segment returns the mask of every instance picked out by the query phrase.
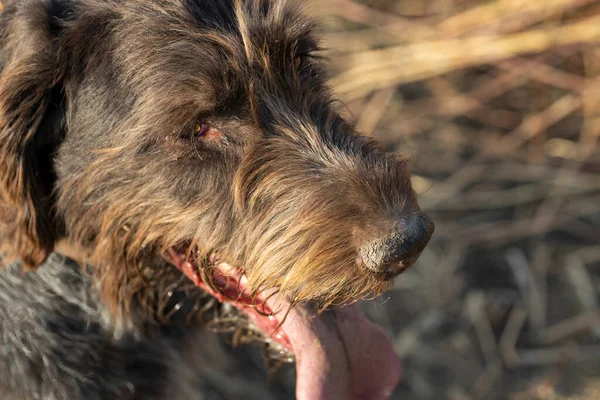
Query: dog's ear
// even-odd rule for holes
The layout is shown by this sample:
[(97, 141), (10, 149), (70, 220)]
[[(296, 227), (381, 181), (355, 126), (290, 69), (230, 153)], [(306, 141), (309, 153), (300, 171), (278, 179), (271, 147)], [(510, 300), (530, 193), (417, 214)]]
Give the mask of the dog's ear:
[(58, 232), (58, 227), (53, 214), (53, 188), (55, 177), (52, 162), (53, 155), (63, 134), (65, 115), (61, 88), (62, 74), (59, 65), (60, 55), (56, 48), (56, 32), (53, 32), (52, 20), (48, 13), (51, 2), (25, 1), (4, 3), (4, 10), (0, 15), (0, 236), (1, 254), (10, 259), (20, 259), (27, 268), (38, 267), (52, 251)]

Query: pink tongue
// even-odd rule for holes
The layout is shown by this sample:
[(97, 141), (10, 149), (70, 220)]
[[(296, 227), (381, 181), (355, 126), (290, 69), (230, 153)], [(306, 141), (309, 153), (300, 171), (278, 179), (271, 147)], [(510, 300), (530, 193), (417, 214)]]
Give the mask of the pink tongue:
[[(270, 334), (285, 347), (291, 346), (296, 358), (297, 379), (296, 390), (296, 400), (387, 400), (399, 381), (401, 368), (389, 337), (380, 327), (368, 321), (357, 304), (318, 315), (315, 309), (307, 304), (299, 304), (291, 308), (281, 328), (289, 340), (285, 340), (275, 332), (266, 332), (276, 321), (277, 316), (284, 315), (291, 303), (283, 296), (273, 294), (267, 301), (268, 310), (280, 310), (274, 317), (266, 318), (257, 313), (255, 308), (245, 306), (237, 302), (231, 304), (246, 312), (259, 326), (264, 325), (265, 333)], [(196, 284), (214, 295), (221, 301), (228, 301), (222, 295), (215, 293), (204, 283), (194, 267), (185, 257), (173, 250), (168, 250), (165, 257)], [(241, 278), (241, 294), (244, 293), (244, 278)], [(225, 264), (221, 264), (223, 271), (232, 270)], [(234, 284), (225, 287), (239, 287)]]
[[(401, 369), (399, 360), (395, 354), (390, 339), (380, 327), (368, 321), (360, 309), (359, 305), (348, 306), (335, 311), (328, 311), (319, 316), (309, 305), (297, 305), (291, 310), (282, 327), (290, 340), (296, 359), (297, 376), (296, 395), (298, 400), (387, 400), (399, 381)], [(273, 309), (286, 309), (286, 299), (270, 299)]]

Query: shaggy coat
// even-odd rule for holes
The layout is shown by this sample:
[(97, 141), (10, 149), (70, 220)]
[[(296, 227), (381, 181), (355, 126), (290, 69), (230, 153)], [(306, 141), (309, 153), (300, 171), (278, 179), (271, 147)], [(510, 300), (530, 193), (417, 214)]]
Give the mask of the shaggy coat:
[[(235, 311), (216, 302), (208, 294), (239, 307), (241, 297), (261, 315), (274, 312), (264, 307), (272, 296), (282, 296), (290, 307), (301, 303), (322, 311), (386, 291), (395, 276), (412, 265), (432, 235), (433, 224), (420, 210), (411, 186), (408, 162), (381, 150), (372, 139), (359, 135), (339, 116), (327, 86), (314, 25), (291, 2), (272, 0), (5, 0), (0, 19), (0, 243), (6, 267), (0, 273), (0, 389), (27, 399), (54, 399), (157, 398), (169, 377), (166, 354), (177, 354), (179, 333), (165, 333), (173, 320), (194, 325)], [(229, 277), (224, 282), (224, 263), (234, 267), (238, 293), (233, 295)], [(249, 328), (241, 313), (236, 325)]]

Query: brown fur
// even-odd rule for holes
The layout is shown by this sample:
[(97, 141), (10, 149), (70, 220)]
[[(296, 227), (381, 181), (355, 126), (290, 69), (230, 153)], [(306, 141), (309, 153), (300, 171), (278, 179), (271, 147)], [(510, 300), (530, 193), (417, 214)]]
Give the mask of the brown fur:
[[(316, 301), (321, 307), (345, 303), (383, 292), (391, 283), (357, 264), (357, 249), (397, 229), (398, 222), (421, 214), (411, 187), (409, 163), (379, 149), (372, 139), (360, 136), (338, 116), (325, 83), (313, 24), (307, 21), (290, 2), (251, 0), (205, 2), (132, 0), (117, 2), (90, 0), (47, 2), (28, 0), (21, 6), (11, 3), (4, 12), (0, 37), (4, 62), (0, 66), (0, 233), (9, 258), (20, 258), (29, 268), (41, 264), (62, 237), (94, 266), (104, 299), (118, 313), (126, 312), (140, 293), (159, 295), (172, 269), (161, 257), (167, 248), (185, 246), (210, 281), (210, 263), (202, 261), (213, 256), (243, 269), (256, 293), (273, 287), (297, 301)], [(217, 140), (190, 138), (191, 123), (199, 119), (219, 128), (222, 136)], [(206, 22), (189, 4), (213, 8)]]

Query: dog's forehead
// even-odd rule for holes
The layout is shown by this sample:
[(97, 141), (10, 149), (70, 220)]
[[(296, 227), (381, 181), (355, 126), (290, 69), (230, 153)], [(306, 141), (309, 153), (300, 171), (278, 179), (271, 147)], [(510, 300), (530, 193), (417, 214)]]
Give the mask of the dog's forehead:
[[(258, 53), (267, 57), (277, 54), (278, 50), (294, 49), (299, 46), (317, 46), (312, 34), (316, 26), (313, 20), (307, 18), (296, 2), (281, 0), (183, 0), (172, 2), (157, 2), (151, 5), (135, 0), (136, 6), (128, 8), (121, 14), (124, 30), (137, 35), (139, 40), (150, 41), (159, 46), (166, 41), (175, 46), (180, 40), (204, 44), (211, 42), (229, 52), (244, 51), (249, 58), (257, 58)], [(163, 40), (156, 36), (161, 35)]]
[[(311, 91), (317, 92), (323, 82), (310, 75), (301, 80), (294, 59), (297, 53), (305, 55), (318, 48), (313, 34), (315, 26), (294, 3), (283, 1), (192, 0), (160, 1), (151, 4), (136, 0), (132, 3), (122, 2), (122, 10), (112, 23), (108, 37), (112, 39), (107, 46), (112, 57), (108, 61), (104, 51), (102, 57), (104, 65), (95, 64), (90, 67), (99, 74), (108, 69), (118, 69), (118, 82), (135, 102), (143, 102), (144, 107), (133, 110), (142, 118), (154, 115), (164, 121), (180, 121), (190, 119), (192, 115), (226, 118), (232, 115), (247, 122), (255, 122), (261, 118), (271, 118), (257, 115), (258, 108), (281, 108), (282, 104), (289, 104), (292, 110), (298, 108), (296, 103), (310, 95)], [(314, 62), (312, 73), (320, 73), (322, 67)]]
[(312, 34), (315, 26), (292, 1), (242, 0), (183, 0), (172, 2), (159, 1), (152, 4), (136, 1), (134, 7), (126, 8), (115, 23), (115, 32), (116, 59), (123, 61), (125, 72), (132, 79), (124, 79), (146, 87), (155, 87), (167, 83), (177, 92), (186, 94), (195, 88), (203, 88), (203, 95), (207, 101), (221, 96), (233, 86), (244, 86), (252, 77), (251, 65), (257, 71), (282, 76), (289, 72), (285, 66), (292, 64), (295, 52), (308, 53), (317, 48), (317, 43)]

